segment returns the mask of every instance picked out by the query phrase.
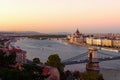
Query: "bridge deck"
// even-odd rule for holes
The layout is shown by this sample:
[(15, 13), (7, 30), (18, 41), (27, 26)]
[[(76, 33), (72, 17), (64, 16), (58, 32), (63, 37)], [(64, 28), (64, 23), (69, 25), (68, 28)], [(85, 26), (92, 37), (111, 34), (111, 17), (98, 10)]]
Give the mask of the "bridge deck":
[[(87, 53), (83, 53), (83, 54), (73, 57), (69, 59), (63, 61), (64, 64), (67, 65), (77, 64), (86, 63), (88, 62), (88, 60), (86, 54)], [(99, 60), (99, 62), (113, 60), (120, 60), (120, 54), (114, 54), (104, 53), (99, 51), (98, 55), (99, 53), (99, 56), (102, 55), (106, 57), (100, 57), (96, 59), (93, 59), (94, 62), (98, 62)], [(85, 59), (82, 58), (86, 57)], [(79, 59), (79, 60), (78, 61), (78, 59)]]

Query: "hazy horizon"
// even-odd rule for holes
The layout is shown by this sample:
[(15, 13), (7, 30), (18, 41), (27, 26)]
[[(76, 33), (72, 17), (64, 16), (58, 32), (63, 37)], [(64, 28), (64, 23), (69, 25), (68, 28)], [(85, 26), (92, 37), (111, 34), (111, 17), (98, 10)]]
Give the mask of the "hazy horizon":
[(120, 4), (120, 0), (1, 0), (0, 3), (0, 31), (34, 31), (44, 33), (52, 33), (67, 32), (71, 33), (75, 31), (78, 28), (80, 32), (85, 33), (120, 33)]

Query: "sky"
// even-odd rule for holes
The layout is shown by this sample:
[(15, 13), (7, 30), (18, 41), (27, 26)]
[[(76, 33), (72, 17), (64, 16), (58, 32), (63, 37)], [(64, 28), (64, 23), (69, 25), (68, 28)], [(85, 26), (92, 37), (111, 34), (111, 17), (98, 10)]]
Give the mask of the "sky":
[(67, 32), (73, 32), (78, 28), (80, 32), (85, 33), (106, 33), (110, 32), (115, 33), (120, 33), (120, 0), (0, 0), (0, 31), (35, 31), (45, 33)]

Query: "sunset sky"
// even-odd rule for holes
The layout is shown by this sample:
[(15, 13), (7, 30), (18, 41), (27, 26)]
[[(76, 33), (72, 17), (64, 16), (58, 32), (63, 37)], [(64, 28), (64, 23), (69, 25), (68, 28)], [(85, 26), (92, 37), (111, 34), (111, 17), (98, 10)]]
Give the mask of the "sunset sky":
[(120, 33), (120, 0), (0, 0), (0, 31), (36, 31), (44, 33), (48, 33), (65, 32), (72, 32), (76, 30), (77, 27), (81, 32), (86, 33), (92, 33), (113, 32)]

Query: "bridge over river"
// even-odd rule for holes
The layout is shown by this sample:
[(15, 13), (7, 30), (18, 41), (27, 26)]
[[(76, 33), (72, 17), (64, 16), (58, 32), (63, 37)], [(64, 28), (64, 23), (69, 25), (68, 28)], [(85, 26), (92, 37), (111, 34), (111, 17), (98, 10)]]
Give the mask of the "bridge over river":
[[(61, 61), (66, 65), (79, 64), (83, 63), (87, 63), (88, 61), (88, 53), (89, 53), (87, 50), (86, 52), (82, 52), (78, 55), (72, 57), (68, 59)], [(115, 52), (112, 52), (99, 50), (95, 53), (97, 54), (97, 58), (99, 62), (111, 60), (116, 60), (120, 59), (120, 51), (119, 53)]]

